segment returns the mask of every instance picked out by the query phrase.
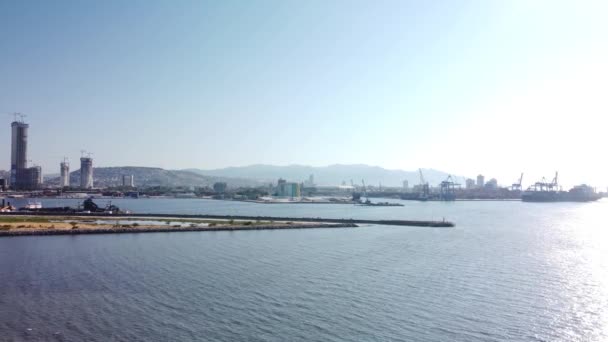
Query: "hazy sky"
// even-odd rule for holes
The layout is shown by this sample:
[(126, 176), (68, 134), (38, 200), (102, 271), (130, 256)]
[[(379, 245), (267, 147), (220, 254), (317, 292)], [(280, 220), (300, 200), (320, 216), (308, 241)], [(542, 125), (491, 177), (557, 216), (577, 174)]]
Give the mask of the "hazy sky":
[[(606, 126), (608, 110), (608, 1), (329, 1), (1, 1), (0, 6), (0, 113), (24, 112), (30, 125), (29, 158), (43, 167), (45, 173), (56, 173), (62, 156), (67, 156), (76, 164), (82, 148), (93, 152), (96, 166), (138, 165), (171, 168), (212, 168), (260, 163), (324, 165), (338, 163), (363, 163), (401, 169), (434, 168), (469, 176), (483, 173), (505, 184), (513, 182), (523, 170), (528, 182), (559, 169), (565, 183), (591, 182), (599, 186), (608, 185)], [(1, 114), (5, 134), (1, 134), (0, 158), (9, 169), (10, 116)]]

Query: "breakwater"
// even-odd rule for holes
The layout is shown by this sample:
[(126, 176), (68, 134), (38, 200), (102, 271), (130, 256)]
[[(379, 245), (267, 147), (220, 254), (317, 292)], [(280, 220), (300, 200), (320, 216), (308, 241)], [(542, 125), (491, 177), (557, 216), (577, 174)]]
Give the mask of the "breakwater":
[(132, 233), (172, 232), (190, 232), (213, 231), (232, 231), (255, 230), (276, 230), (299, 229), (339, 228), (354, 228), (358, 226), (354, 224), (321, 223), (319, 224), (274, 224), (270, 225), (232, 226), (202, 227), (168, 227), (148, 226), (108, 228), (66, 229), (45, 229), (41, 228), (27, 229), (22, 229), (0, 230), (0, 237), (7, 236), (27, 236), (50, 235), (70, 235), (93, 234), (109, 234)]
[(191, 219), (207, 219), (230, 220), (247, 220), (297, 222), (332, 223), (343, 224), (366, 224), (381, 225), (404, 226), (443, 228), (448, 228), (456, 226), (453, 222), (443, 220), (439, 221), (409, 220), (383, 220), (331, 218), (289, 217), (263, 216), (222, 215), (213, 215), (203, 214), (199, 215), (191, 214), (155, 214), (151, 213), (139, 214), (107, 214), (103, 213), (85, 214), (77, 214), (54, 212), (37, 212), (33, 213), (23, 212), (15, 212), (11, 213), (3, 213), (3, 215), (17, 215), (32, 216), (37, 215), (42, 216), (85, 217), (89, 216), (104, 217), (130, 217), (153, 218), (168, 218)]

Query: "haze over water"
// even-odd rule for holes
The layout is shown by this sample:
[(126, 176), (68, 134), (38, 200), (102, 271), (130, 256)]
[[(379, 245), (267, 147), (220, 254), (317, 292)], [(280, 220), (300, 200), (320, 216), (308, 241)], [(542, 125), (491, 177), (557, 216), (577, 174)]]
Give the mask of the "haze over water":
[[(352, 229), (321, 229), (278, 231), (210, 232), (0, 238), (0, 330), (5, 341), (406, 341), (603, 341), (608, 339), (608, 234), (603, 223), (608, 202), (539, 204), (515, 202), (404, 203), (405, 207), (370, 208), (345, 205), (264, 205), (234, 202), (166, 199), (112, 201), (119, 206), (139, 212), (161, 212), (313, 216), (332, 217), (450, 219), (458, 225), (452, 229), (368, 226)], [(43, 200), (45, 206), (51, 206), (54, 200)]]

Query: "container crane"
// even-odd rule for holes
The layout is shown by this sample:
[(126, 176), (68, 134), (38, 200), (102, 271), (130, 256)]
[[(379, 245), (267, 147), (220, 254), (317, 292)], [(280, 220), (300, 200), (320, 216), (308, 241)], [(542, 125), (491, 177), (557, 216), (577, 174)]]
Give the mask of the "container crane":
[(455, 193), (455, 189), (457, 186), (460, 187), (460, 184), (454, 182), (452, 177), (450, 174), (447, 179), (444, 181), (440, 183), (440, 196), (441, 200), (446, 201), (454, 201), (456, 197)]
[(429, 188), (429, 184), (425, 180), (421, 169), (419, 169), (420, 181), (420, 187), (419, 200), (423, 200), (424, 201), (428, 200), (430, 192)]
[(522, 187), (522, 184), (524, 173), (521, 173), (521, 175), (517, 183), (512, 184), (511, 188), (513, 192), (514, 191), (521, 191)]

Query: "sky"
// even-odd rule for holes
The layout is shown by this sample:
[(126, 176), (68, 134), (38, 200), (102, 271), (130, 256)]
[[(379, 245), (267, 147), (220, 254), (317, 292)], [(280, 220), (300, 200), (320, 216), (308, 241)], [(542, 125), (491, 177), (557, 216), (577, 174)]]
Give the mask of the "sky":
[(262, 163), (280, 165), (299, 164), (316, 166), (361, 163), (396, 169), (432, 168), (472, 178), (480, 173), (510, 185), (524, 172), (524, 184), (552, 176), (558, 169), (564, 184), (590, 183), (597, 186), (608, 186), (608, 165), (605, 152), (608, 105), (608, 26), (606, 1), (468, 1), (460, 0), (432, 1), (142, 1), (20, 1), (0, 0), (0, 121), (5, 128), (0, 141), (0, 159), (8, 170), (10, 162), (10, 113), (23, 112), (30, 126), (28, 158), (48, 173), (57, 173), (64, 155), (77, 167), (81, 149), (91, 152), (97, 166), (152, 166), (172, 169), (191, 168), (209, 169)]

